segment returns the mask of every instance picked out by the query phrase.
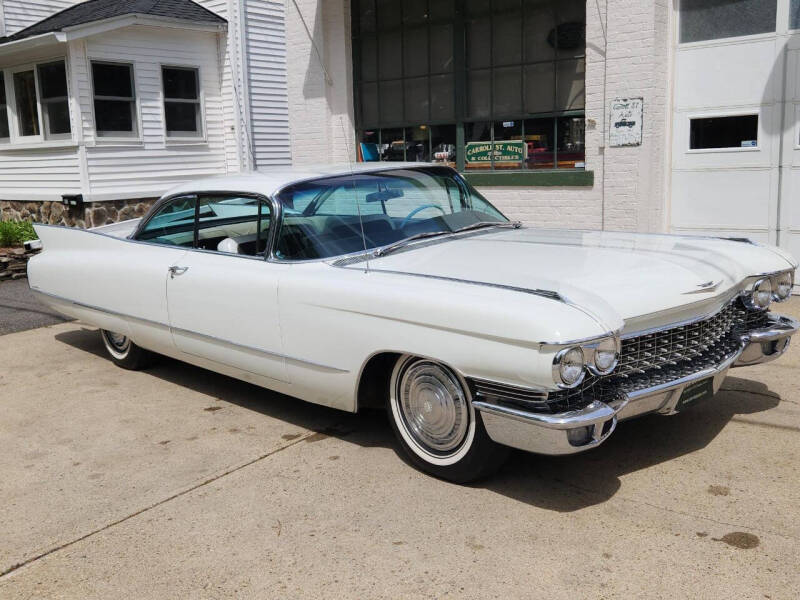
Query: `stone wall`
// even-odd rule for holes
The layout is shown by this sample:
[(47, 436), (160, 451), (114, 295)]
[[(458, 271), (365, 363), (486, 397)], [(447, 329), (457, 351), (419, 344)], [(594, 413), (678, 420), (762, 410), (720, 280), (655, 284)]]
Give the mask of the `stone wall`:
[(0, 220), (22, 220), (57, 225), (62, 225), (86, 228), (99, 226), (143, 216), (156, 199), (136, 199), (87, 203), (80, 209), (66, 207), (61, 202), (15, 201), (6, 201), (0, 200)]

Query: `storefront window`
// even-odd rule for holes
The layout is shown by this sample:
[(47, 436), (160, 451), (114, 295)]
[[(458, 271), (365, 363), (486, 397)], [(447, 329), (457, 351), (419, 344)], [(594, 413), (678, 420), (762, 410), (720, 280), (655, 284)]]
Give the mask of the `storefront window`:
[(363, 160), (431, 160), (456, 165), (465, 170), (504, 170), (584, 168), (585, 38), (585, 1), (579, 0), (353, 0), (353, 35), (356, 112)]

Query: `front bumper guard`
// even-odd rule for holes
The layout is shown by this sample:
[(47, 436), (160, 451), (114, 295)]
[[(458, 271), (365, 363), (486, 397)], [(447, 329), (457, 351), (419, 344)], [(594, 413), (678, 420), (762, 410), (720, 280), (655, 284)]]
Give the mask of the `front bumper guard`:
[(596, 400), (581, 409), (554, 414), (538, 413), (484, 401), (473, 401), (474, 407), (479, 410), (488, 434), (494, 442), (531, 452), (552, 455), (574, 454), (599, 446), (613, 433), (619, 421), (650, 413), (668, 415), (675, 414), (677, 404), (685, 387), (705, 378), (714, 378), (712, 383), (714, 394), (718, 391), (731, 367), (748, 366), (773, 360), (785, 353), (792, 335), (800, 329), (800, 322), (789, 317), (769, 314), (769, 326), (741, 335), (741, 346), (717, 365), (668, 383), (628, 393), (618, 401), (607, 403)]

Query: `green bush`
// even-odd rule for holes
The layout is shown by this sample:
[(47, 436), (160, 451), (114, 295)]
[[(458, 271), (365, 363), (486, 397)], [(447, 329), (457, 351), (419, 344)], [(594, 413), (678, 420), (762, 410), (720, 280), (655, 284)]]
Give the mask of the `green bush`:
[(0, 247), (8, 247), (19, 246), (24, 242), (30, 240), (37, 239), (37, 236), (31, 223), (26, 221), (0, 221)]

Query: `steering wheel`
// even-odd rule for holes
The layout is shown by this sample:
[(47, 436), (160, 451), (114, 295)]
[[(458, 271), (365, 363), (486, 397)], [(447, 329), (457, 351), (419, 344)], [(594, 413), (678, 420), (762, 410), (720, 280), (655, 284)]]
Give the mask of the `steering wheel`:
[(432, 204), (427, 204), (415, 208), (407, 215), (401, 224), (400, 229), (404, 228), (413, 217), (418, 213), (424, 210), (429, 208), (433, 208), (437, 209), (441, 211), (443, 215), (447, 213), (440, 205)]

